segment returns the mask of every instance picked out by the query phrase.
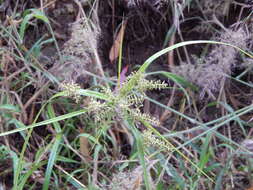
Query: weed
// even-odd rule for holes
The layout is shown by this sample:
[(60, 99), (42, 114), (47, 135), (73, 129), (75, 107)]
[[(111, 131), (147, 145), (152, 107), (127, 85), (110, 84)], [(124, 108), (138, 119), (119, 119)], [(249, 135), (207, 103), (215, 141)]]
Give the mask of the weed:
[[(141, 112), (141, 108), (143, 104), (145, 93), (145, 91), (149, 90), (153, 90), (155, 89), (160, 90), (166, 88), (167, 84), (163, 82), (157, 81), (149, 81), (145, 79), (143, 74), (136, 72), (131, 75), (127, 78), (125, 83), (122, 85), (121, 89), (116, 89), (112, 92), (109, 88), (103, 87), (101, 93), (106, 97), (106, 101), (95, 98), (92, 98), (88, 104), (87, 109), (90, 116), (93, 116), (96, 123), (100, 122), (102, 123), (108, 121), (117, 120), (117, 117), (119, 117), (118, 120), (122, 118), (130, 118), (136, 121), (146, 121), (154, 125), (159, 125), (159, 121), (157, 119), (153, 118), (147, 114)], [(80, 99), (80, 94), (78, 94), (79, 87), (75, 84), (61, 84), (62, 88), (66, 91), (68, 96), (74, 97), (75, 100)], [(121, 91), (131, 80), (135, 80), (134, 85), (133, 91)]]
[[(252, 179), (252, 76), (252, 59), (243, 56), (252, 56), (249, 52), (252, 48), (250, 33), (252, 33), (250, 15), (227, 30), (221, 23), (216, 23), (223, 29), (222, 33), (209, 21), (207, 32), (211, 26), (218, 42), (202, 40), (198, 41), (184, 41), (187, 22), (195, 24), (195, 19), (210, 19), (214, 19), (213, 12), (221, 21), (234, 20), (228, 16), (240, 13), (237, 18), (241, 18), (247, 13), (248, 1), (241, 2), (231, 1), (163, 0), (77, 1), (41, 1), (38, 9), (23, 10), (37, 2), (27, 3), (8, 0), (7, 14), (14, 13), (1, 23), (0, 60), (0, 189), (83, 189), (95, 190), (118, 189), (148, 189), (197, 190), (245, 188)], [(102, 68), (111, 70), (114, 65), (101, 64), (97, 52), (99, 41), (111, 41), (106, 38), (98, 39), (101, 33), (110, 30), (121, 21), (122, 17), (131, 20), (126, 27), (125, 35), (135, 36), (126, 38), (120, 47), (117, 85)], [(173, 60), (172, 52), (182, 46), (187, 54), (186, 45), (209, 44), (201, 56), (197, 55), (191, 57), (193, 64), (181, 62), (177, 67), (176, 58), (170, 66), (172, 73), (167, 71), (162, 66), (165, 56), (161, 57), (169, 52), (169, 61)], [(47, 7), (60, 8), (61, 6), (79, 9), (72, 10), (72, 33), (63, 44), (56, 41), (64, 41), (57, 28), (62, 18), (49, 18)], [(45, 46), (56, 46), (56, 54), (53, 58), (48, 55), (43, 56), (54, 61), (46, 64), (39, 58)], [(143, 41), (154, 41), (165, 46), (168, 42), (171, 46), (156, 53), (152, 56), (147, 52), (142, 51), (144, 46), (157, 51), (158, 45)], [(108, 11), (100, 17), (100, 21), (96, 20), (98, 5), (108, 4)], [(154, 62), (162, 67), (162, 71), (147, 73), (147, 68)], [(147, 80), (146, 76), (161, 75), (174, 83), (157, 80)], [(170, 21), (171, 25), (166, 36), (160, 35), (166, 26)], [(105, 18), (107, 22), (101, 31), (98, 23)], [(127, 77), (127, 69), (140, 68)], [(149, 58), (140, 66), (134, 63), (142, 63), (142, 54)], [(195, 12), (199, 13), (197, 18), (187, 17)], [(45, 28), (49, 35), (39, 36)], [(159, 121), (157, 117), (164, 114), (166, 119)], [(84, 9), (90, 11), (85, 13), (81, 3), (88, 7)], [(174, 44), (178, 39), (178, 35), (183, 42)], [(118, 10), (118, 2), (125, 4)], [(199, 95), (201, 99), (195, 99), (194, 93)], [(201, 31), (195, 30), (194, 35), (199, 35)], [(198, 4), (201, 15), (194, 5)], [(131, 56), (133, 51), (138, 60)], [(180, 60), (180, 50), (176, 57)], [(215, 101), (206, 98), (206, 94)], [(1, 6), (0, 19), (3, 12)], [(163, 44), (159, 39), (165, 39)], [(126, 44), (141, 44), (128, 46)]]

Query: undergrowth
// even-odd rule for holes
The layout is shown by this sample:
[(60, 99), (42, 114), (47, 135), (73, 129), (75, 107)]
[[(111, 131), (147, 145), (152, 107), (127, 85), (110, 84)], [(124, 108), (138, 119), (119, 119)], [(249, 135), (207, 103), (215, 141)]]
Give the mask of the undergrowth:
[[(188, 189), (194, 190), (201, 189), (244, 189), (252, 186), (252, 115), (253, 111), (252, 98), (252, 24), (246, 24), (251, 14), (247, 15), (244, 23), (240, 22), (227, 29), (217, 19), (225, 18), (233, 5), (242, 6), (241, 12), (248, 7), (244, 4), (233, 1), (182, 1), (119, 1), (128, 9), (141, 10), (142, 6), (150, 6), (152, 10), (162, 15), (165, 6), (172, 13), (171, 27), (165, 37), (164, 45), (170, 40), (170, 46), (152, 55), (141, 65), (135, 65), (135, 71), (127, 75), (129, 67), (124, 65), (124, 40), (120, 44), (118, 60), (118, 74), (111, 76), (100, 60), (98, 51), (100, 30), (98, 17), (96, 11), (100, 1), (91, 1), (84, 3), (75, 0), (64, 8), (71, 12), (72, 7), (78, 8), (77, 21), (72, 26), (72, 33), (62, 46), (58, 41), (59, 36), (55, 28), (57, 22), (47, 15), (47, 11), (54, 8), (55, 2), (41, 1), (40, 7), (30, 9), (21, 7), (17, 3), (10, 18), (5, 15), (6, 23), (1, 23), (0, 104), (0, 189), (87, 189), (94, 190), (115, 189), (130, 190), (143, 189), (154, 190), (171, 189), (175, 190)], [(211, 31), (215, 40), (200, 40), (184, 41), (185, 30), (181, 25), (192, 8), (203, 14), (204, 19), (213, 19), (212, 22), (201, 22), (200, 29)], [(170, 61), (173, 53), (177, 56), (178, 63), (169, 63), (169, 70), (147, 71), (159, 59), (168, 54)], [(49, 58), (42, 52), (46, 46), (54, 47), (55, 56)], [(32, 33), (39, 33), (39, 29), (47, 30), (47, 34), (28, 41)], [(187, 50), (197, 46), (202, 50), (201, 55), (190, 55)], [(181, 42), (177, 43), (172, 39), (176, 36)], [(212, 17), (210, 12), (215, 13), (217, 17)], [(217, 25), (223, 30), (217, 30)], [(210, 25), (213, 21), (216, 26)], [(222, 8), (223, 12), (218, 11)], [(241, 184), (240, 179), (244, 180)]]

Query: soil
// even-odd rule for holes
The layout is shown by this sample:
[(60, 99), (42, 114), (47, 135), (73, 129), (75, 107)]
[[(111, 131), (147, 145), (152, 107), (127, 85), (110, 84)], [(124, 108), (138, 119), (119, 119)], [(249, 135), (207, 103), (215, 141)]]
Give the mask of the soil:
[[(100, 23), (101, 33), (99, 40), (98, 49), (104, 68), (110, 68), (111, 63), (108, 56), (119, 26), (123, 20), (127, 20), (127, 25), (124, 37), (122, 55), (123, 53), (123, 60), (122, 58), (123, 67), (129, 66), (131, 71), (138, 66), (142, 65), (146, 59), (158, 51), (162, 49), (166, 35), (170, 26), (171, 20), (168, 18), (171, 18), (170, 13), (166, 10), (168, 10), (168, 5), (165, 5), (158, 10), (150, 3), (144, 3), (137, 6), (131, 7), (127, 7), (127, 3), (123, 1), (115, 1), (114, 7), (111, 1), (100, 1), (98, 9), (98, 15)], [(162, 70), (166, 65), (166, 56), (163, 56), (157, 60), (155, 65), (157, 66), (156, 70)], [(114, 63), (115, 71), (117, 66), (115, 63)], [(153, 71), (156, 69), (154, 67)]]

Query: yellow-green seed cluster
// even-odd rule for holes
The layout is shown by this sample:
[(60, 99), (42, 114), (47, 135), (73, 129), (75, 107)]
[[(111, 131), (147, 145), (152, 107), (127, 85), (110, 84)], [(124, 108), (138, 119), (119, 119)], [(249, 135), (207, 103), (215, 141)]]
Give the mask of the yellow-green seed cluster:
[(159, 148), (164, 148), (169, 151), (172, 149), (171, 145), (159, 139), (154, 135), (153, 135), (152, 131), (148, 130), (145, 130), (142, 135), (143, 135), (144, 143), (147, 146), (153, 146)]
[(79, 102), (80, 98), (80, 94), (78, 92), (81, 88), (80, 86), (72, 81), (70, 82), (67, 83), (67, 82), (60, 84), (60, 88), (65, 91), (66, 91), (66, 96), (68, 96), (72, 98), (77, 102)]
[(156, 118), (152, 117), (148, 114), (144, 113), (141, 113), (141, 112), (138, 108), (136, 109), (131, 110), (130, 114), (134, 119), (138, 121), (138, 120), (140, 121), (142, 120), (147, 122), (153, 125), (158, 126), (160, 125), (160, 123)]
[[(118, 91), (113, 91), (107, 87), (102, 87), (102, 91), (100, 92), (107, 96), (107, 100), (101, 100), (97, 98), (91, 98), (87, 106), (88, 114), (93, 118), (96, 123), (105, 123), (115, 121), (116, 117), (124, 118), (128, 118), (134, 120), (134, 122), (140, 122), (144, 121), (156, 126), (160, 124), (158, 120), (146, 113), (142, 113), (140, 108), (143, 106), (143, 102), (145, 97), (145, 90), (160, 89), (168, 87), (164, 82), (158, 81), (146, 80), (144, 74), (140, 72), (135, 72), (128, 77), (127, 80)], [(80, 99), (80, 94), (77, 92), (81, 89), (80, 86), (73, 82), (60, 84), (61, 89), (66, 90), (66, 95), (74, 98), (77, 103)], [(133, 81), (135, 85), (129, 82)], [(135, 86), (132, 89), (131, 86)]]

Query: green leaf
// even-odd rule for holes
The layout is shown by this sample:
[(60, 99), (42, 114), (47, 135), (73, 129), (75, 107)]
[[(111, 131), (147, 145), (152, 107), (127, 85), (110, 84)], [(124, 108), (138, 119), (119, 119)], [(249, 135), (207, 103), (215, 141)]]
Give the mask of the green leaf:
[(86, 96), (92, 97), (105, 100), (109, 100), (107, 96), (105, 94), (95, 91), (83, 89), (81, 89), (76, 92), (81, 95)]
[(29, 126), (24, 127), (1, 133), (0, 132), (0, 136), (4, 136), (12, 134), (18, 132), (22, 131), (36, 127), (44, 125), (46, 125), (56, 122), (70, 118), (80, 115), (87, 112), (87, 110), (85, 109), (80, 110), (75, 112), (73, 112), (63, 115), (50, 119), (44, 121), (29, 125)]
[(198, 87), (195, 85), (189, 82), (182, 77), (170, 72), (159, 72), (166, 77), (167, 77), (176, 83), (182, 85), (184, 87), (189, 88), (194, 91), (198, 91)]
[(28, 11), (31, 13), (27, 14), (26, 14), (21, 24), (19, 32), (20, 37), (21, 41), (22, 42), (23, 42), (25, 31), (29, 22), (32, 18), (36, 18), (40, 20), (41, 20), (47, 24), (49, 24), (49, 20), (48, 19), (44, 14), (43, 12), (37, 9), (29, 9)]
[[(12, 119), (6, 123), (9, 124), (14, 124), (18, 130), (19, 129), (25, 127), (25, 125), (21, 122), (15, 119)], [(20, 135), (25, 139), (26, 135), (26, 132), (24, 131), (20, 131)]]
[(131, 129), (131, 130), (135, 138), (137, 147), (137, 151), (138, 155), (143, 171), (143, 175), (145, 186), (147, 190), (151, 190), (152, 187), (151, 186), (149, 179), (149, 177), (147, 169), (147, 165), (145, 159), (145, 155), (144, 150), (145, 148), (143, 144), (143, 139), (141, 133), (137, 130), (135, 126), (132, 125), (127, 122), (124, 123)]
[[(52, 173), (53, 167), (57, 157), (59, 150), (60, 145), (62, 138), (62, 130), (59, 123), (57, 122), (53, 122), (55, 123), (52, 123), (57, 134), (55, 138), (55, 141), (51, 150), (47, 166), (45, 175), (45, 179), (43, 185), (43, 190), (48, 190), (50, 182), (50, 178)], [(56, 118), (55, 113), (53, 107), (51, 103), (49, 103), (47, 111), (48, 111), (49, 118), (53, 119)]]
[(17, 107), (13, 105), (9, 104), (2, 104), (4, 105), (0, 105), (0, 110), (5, 110), (11, 112), (20, 112), (20, 109)]
[[(161, 56), (177, 48), (189, 45), (198, 44), (216, 44), (229, 46), (234, 48), (240, 51), (246, 55), (252, 58), (253, 58), (253, 55), (249, 53), (234, 45), (232, 45), (227, 43), (214, 41), (204, 40), (197, 40), (193, 41), (187, 41), (178, 43), (164, 49), (156, 53), (147, 59), (137, 72), (142, 73), (144, 73), (151, 63)], [(121, 89), (121, 94), (123, 95), (132, 90), (138, 81), (134, 76), (133, 78), (128, 81)]]
[(45, 179), (43, 185), (43, 190), (47, 190), (49, 187), (50, 179), (53, 168), (53, 164), (54, 166), (59, 150), (58, 152), (60, 144), (60, 143), (62, 139), (62, 134), (57, 134), (55, 138), (55, 141), (51, 150), (50, 155), (49, 157), (47, 166), (45, 175)]
[(240, 51), (246, 55), (252, 58), (253, 58), (253, 55), (249, 53), (234, 45), (229, 44), (227, 43), (214, 41), (204, 40), (197, 40), (193, 41), (187, 41), (178, 43), (172, 46), (166, 48), (156, 53), (147, 59), (144, 64), (140, 67), (139, 71), (141, 72), (145, 72), (149, 65), (155, 60), (161, 56), (171, 51), (180, 47), (187, 46), (187, 45), (200, 44), (215, 44), (229, 46), (234, 48)]

